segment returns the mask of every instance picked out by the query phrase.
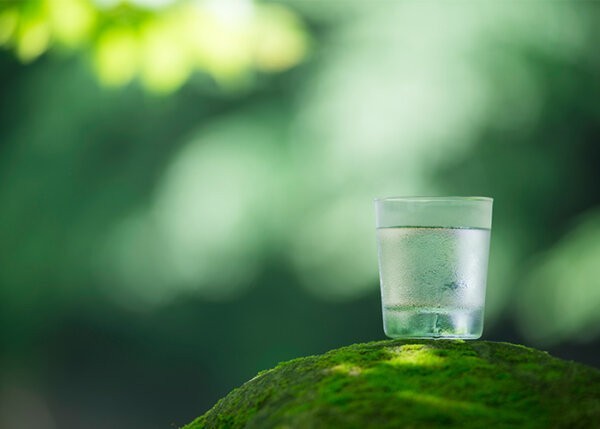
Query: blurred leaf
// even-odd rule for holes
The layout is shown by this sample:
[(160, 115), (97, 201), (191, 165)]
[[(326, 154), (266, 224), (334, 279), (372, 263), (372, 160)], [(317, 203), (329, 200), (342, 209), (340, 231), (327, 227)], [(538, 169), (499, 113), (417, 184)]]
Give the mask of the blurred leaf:
[(54, 38), (57, 42), (70, 47), (75, 47), (86, 41), (97, 26), (98, 12), (90, 1), (86, 0), (48, 0), (50, 7), (48, 7), (48, 17)]
[(307, 55), (308, 45), (307, 33), (300, 19), (289, 10), (279, 5), (266, 5), (258, 11), (256, 20), (254, 24), (255, 30), (255, 57), (257, 65), (260, 69), (267, 71), (281, 71), (289, 68), (300, 62)]
[(146, 87), (157, 92), (166, 93), (171, 92), (181, 86), (187, 79), (192, 71), (193, 63), (185, 43), (185, 34), (178, 30), (177, 16), (173, 16), (169, 20), (155, 21), (146, 22), (142, 27), (140, 40), (141, 48), (140, 73), (142, 81)]
[(13, 36), (18, 24), (19, 15), (16, 8), (11, 8), (0, 12), (0, 45), (7, 43)]
[(23, 62), (31, 62), (55, 45), (92, 52), (94, 66), (101, 82), (109, 86), (122, 86), (138, 76), (148, 90), (159, 93), (169, 93), (180, 87), (195, 70), (210, 74), (223, 87), (234, 87), (247, 82), (248, 76), (256, 71), (279, 72), (294, 66), (303, 60), (308, 50), (307, 30), (299, 17), (286, 6), (255, 3), (249, 0), (203, 1), (141, 0), (131, 1), (53, 0), (30, 0), (25, 2), (12, 2), (0, 10), (0, 45), (9, 45)]
[(105, 84), (111, 86), (122, 85), (127, 83), (133, 78), (137, 71), (137, 57), (139, 53), (140, 44), (136, 33), (130, 27), (111, 27), (103, 32), (98, 39), (96, 46), (95, 57), (96, 70), (101, 81)]
[(41, 17), (29, 17), (29, 19), (21, 21), (17, 34), (16, 45), (17, 43), (16, 51), (17, 55), (22, 61), (27, 62), (31, 61), (43, 53), (48, 47), (50, 40), (50, 29), (46, 20)]

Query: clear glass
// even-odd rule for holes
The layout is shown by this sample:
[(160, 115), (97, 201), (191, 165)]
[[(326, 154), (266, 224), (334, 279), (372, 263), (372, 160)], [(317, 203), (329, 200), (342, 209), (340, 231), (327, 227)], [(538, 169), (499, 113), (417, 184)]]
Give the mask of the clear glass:
[(394, 197), (375, 200), (377, 236), (384, 330), (387, 336), (394, 338), (448, 338), (477, 339), (482, 335), (493, 199), (485, 197)]

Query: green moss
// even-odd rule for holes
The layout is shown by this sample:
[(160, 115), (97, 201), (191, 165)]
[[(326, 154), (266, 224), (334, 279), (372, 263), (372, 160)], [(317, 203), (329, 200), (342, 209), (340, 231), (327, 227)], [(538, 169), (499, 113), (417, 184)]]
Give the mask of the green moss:
[(477, 341), (404, 341), (395, 340), (354, 345), (329, 352), (324, 355), (295, 359), (263, 372), (219, 401), (211, 410), (188, 425), (183, 429), (218, 428), (414, 428), (458, 427), (465, 428), (493, 427), (498, 428), (588, 428), (600, 422), (600, 371), (572, 362), (563, 361), (536, 350), (512, 344)]

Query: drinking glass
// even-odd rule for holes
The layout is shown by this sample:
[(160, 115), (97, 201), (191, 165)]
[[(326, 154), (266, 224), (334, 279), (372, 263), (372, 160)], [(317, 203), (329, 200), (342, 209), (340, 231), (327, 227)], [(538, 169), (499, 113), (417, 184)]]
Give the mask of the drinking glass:
[(387, 336), (394, 338), (451, 338), (476, 339), (482, 335), (493, 200), (487, 197), (392, 197), (375, 200), (378, 251), (384, 330)]

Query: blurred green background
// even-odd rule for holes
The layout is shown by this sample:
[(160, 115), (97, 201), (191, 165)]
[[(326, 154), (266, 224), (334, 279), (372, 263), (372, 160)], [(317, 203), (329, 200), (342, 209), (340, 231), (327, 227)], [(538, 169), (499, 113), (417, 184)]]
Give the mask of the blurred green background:
[(291, 1), (287, 2), (136, 0), (1, 0), (0, 15), (0, 427), (8, 429), (109, 428), (161, 428), (181, 425), (203, 412), (230, 389), (277, 362), (353, 343), (383, 338), (374, 237), (373, 197), (396, 195), (487, 195), (495, 198), (484, 339), (519, 342), (547, 350), (558, 356), (600, 366), (600, 28), (600, 4), (593, 2), (409, 2)]

